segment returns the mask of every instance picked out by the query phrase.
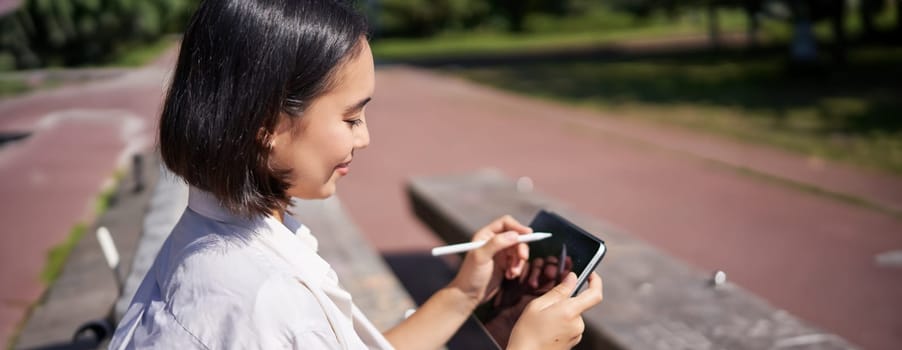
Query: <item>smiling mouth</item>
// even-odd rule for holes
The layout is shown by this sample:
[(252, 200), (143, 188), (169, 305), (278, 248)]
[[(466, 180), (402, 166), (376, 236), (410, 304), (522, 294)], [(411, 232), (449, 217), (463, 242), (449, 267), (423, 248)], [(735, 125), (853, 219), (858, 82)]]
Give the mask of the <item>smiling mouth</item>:
[(348, 174), (350, 169), (349, 168), (351, 161), (347, 161), (336, 166), (335, 169), (340, 176), (344, 176)]

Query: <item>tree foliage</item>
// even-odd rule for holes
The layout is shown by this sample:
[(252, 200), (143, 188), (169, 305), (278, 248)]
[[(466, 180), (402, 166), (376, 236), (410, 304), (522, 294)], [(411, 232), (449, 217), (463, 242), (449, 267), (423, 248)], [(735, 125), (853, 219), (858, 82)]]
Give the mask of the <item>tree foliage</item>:
[(25, 0), (18, 9), (0, 18), (0, 66), (4, 65), (19, 69), (40, 67), (50, 65), (78, 65), (101, 62), (123, 46), (131, 43), (152, 41), (167, 33), (180, 31), (195, 5), (195, 0)]

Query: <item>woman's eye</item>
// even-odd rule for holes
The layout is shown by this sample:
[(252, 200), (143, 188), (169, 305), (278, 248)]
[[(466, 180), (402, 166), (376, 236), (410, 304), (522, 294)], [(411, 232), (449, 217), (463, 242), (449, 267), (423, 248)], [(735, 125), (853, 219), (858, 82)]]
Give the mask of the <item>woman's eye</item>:
[(352, 127), (355, 127), (360, 125), (363, 124), (363, 120), (359, 118), (358, 119), (348, 120), (344, 121), (347, 123)]

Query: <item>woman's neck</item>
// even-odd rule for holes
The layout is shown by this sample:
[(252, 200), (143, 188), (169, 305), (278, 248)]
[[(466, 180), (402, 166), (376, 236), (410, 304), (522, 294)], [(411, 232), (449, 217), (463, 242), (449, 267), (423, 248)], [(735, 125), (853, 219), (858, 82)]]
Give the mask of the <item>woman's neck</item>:
[(277, 209), (272, 212), (272, 217), (273, 217), (279, 221), (284, 223), (284, 210)]

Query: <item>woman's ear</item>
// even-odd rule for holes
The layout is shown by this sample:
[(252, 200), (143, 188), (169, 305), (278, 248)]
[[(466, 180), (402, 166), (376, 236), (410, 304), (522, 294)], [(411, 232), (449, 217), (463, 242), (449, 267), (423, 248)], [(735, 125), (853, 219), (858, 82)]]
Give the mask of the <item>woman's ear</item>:
[(271, 151), (274, 149), (277, 144), (281, 143), (281, 139), (291, 134), (293, 122), (289, 116), (283, 113), (280, 113), (271, 130), (267, 130), (267, 126), (262, 126), (257, 133), (257, 140)]
[(269, 132), (265, 127), (260, 127), (257, 132), (255, 137), (258, 144), (262, 146), (271, 152), (274, 148), (276, 140), (275, 134)]
[(265, 127), (260, 127), (257, 132), (255, 136), (255, 138), (257, 142), (262, 144), (267, 138), (269, 133), (267, 131)]

